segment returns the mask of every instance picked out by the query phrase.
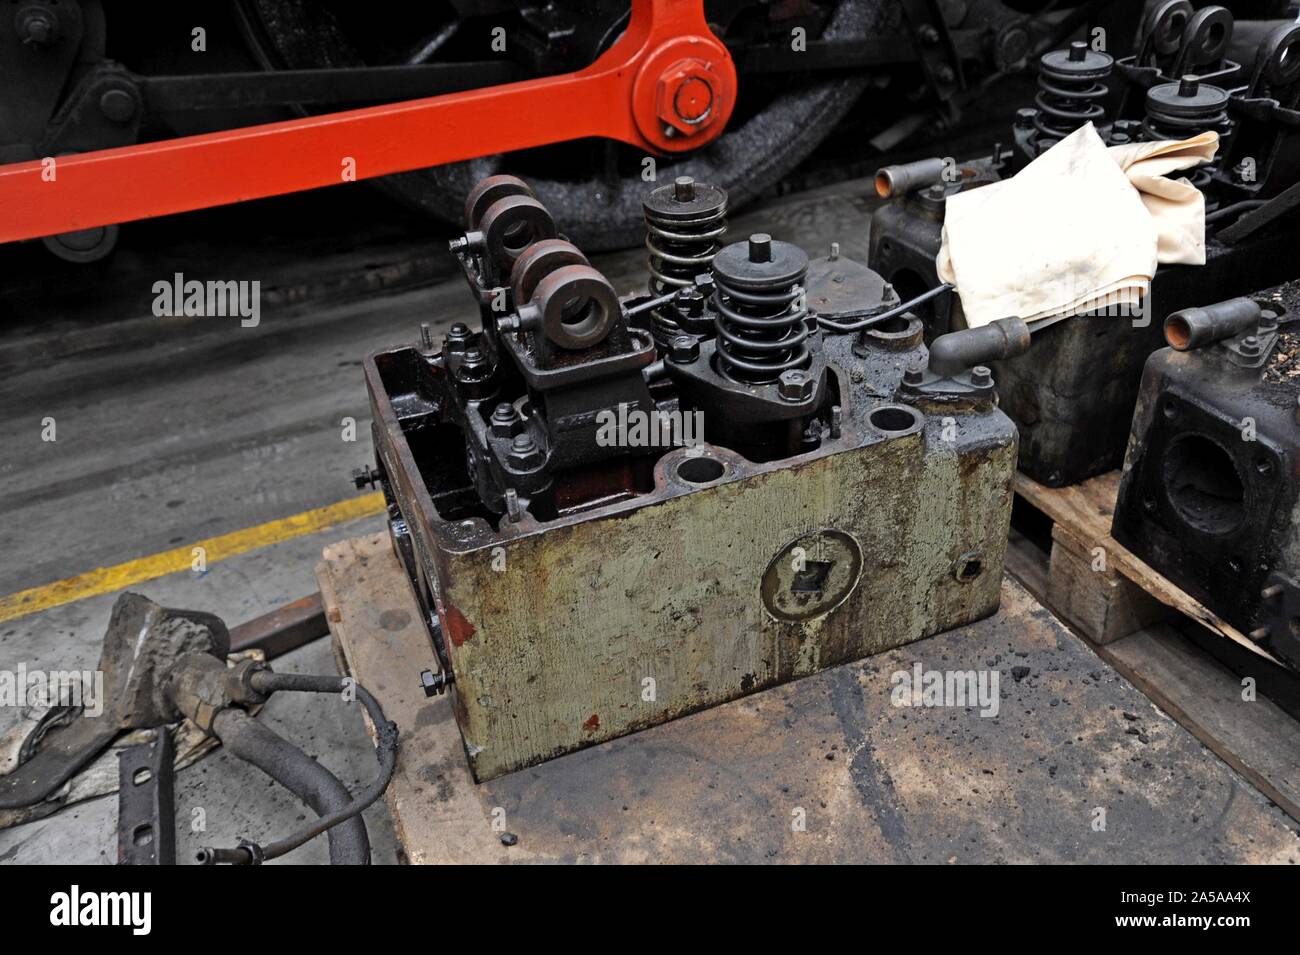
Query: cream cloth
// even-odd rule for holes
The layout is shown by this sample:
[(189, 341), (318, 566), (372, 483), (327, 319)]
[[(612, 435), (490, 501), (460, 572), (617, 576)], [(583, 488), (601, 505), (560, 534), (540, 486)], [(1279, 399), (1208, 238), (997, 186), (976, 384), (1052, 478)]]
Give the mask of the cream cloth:
[(1214, 158), (1219, 136), (1211, 131), (1181, 142), (1164, 141), (1107, 148), (1090, 123), (1045, 152), (1013, 178), (949, 197), (942, 244), (937, 260), (939, 277), (956, 285), (969, 328), (1014, 315), (1033, 322), (1103, 309), (1134, 308), (1146, 293), (1158, 263), (1205, 264), (1204, 197), (1189, 181), (1163, 178), (1168, 173), (1191, 168)]

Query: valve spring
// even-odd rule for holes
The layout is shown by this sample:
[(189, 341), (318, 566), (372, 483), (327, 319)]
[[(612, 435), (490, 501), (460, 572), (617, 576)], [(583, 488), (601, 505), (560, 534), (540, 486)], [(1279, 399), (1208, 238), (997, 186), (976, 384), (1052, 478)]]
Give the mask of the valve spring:
[[(664, 295), (676, 289), (692, 286), (696, 277), (709, 271), (726, 231), (727, 196), (725, 191), (684, 176), (676, 179), (674, 183), (654, 190), (643, 203), (646, 232), (645, 246), (648, 252), (649, 291), (652, 296)], [(665, 309), (656, 309), (653, 318), (655, 338), (668, 342), (682, 330)]]
[(1038, 81), (1039, 90), (1035, 100), (1038, 110), (1034, 125), (1044, 137), (1055, 140), (1064, 138), (1089, 122), (1100, 123), (1107, 114), (1101, 102), (1109, 93), (1108, 86), (1103, 82), (1111, 73), (1114, 59), (1107, 54), (1091, 50), (1086, 42), (1076, 41), (1067, 50), (1050, 52), (1041, 57)]
[[(736, 249), (746, 250), (748, 264), (759, 267), (742, 276), (733, 275), (730, 261), (714, 268), (717, 341), (716, 351), (722, 372), (735, 380), (750, 384), (763, 384), (776, 381), (783, 371), (807, 366), (810, 361), (808, 315), (803, 284), (808, 258), (796, 247), (783, 243), (773, 243), (769, 236), (759, 234), (750, 237), (748, 243), (728, 246), (726, 252)], [(773, 245), (778, 246), (782, 262), (765, 277), (761, 266), (778, 254)]]
[(1207, 131), (1226, 132), (1230, 123), (1227, 110), (1228, 94), (1218, 87), (1202, 83), (1194, 76), (1185, 76), (1179, 82), (1153, 87), (1148, 93), (1142, 132), (1148, 140), (1182, 140)]

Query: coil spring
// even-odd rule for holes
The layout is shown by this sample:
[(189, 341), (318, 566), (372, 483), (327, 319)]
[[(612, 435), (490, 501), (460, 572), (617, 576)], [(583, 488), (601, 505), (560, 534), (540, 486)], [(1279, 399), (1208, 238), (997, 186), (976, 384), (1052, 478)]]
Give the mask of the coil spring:
[[(1228, 122), (1228, 112), (1215, 99), (1202, 108), (1167, 111), (1148, 100), (1146, 115), (1143, 122), (1143, 133), (1150, 141), (1167, 140), (1182, 140), (1209, 130), (1223, 132)], [(1212, 94), (1219, 92), (1217, 88), (1191, 83), (1185, 79), (1180, 86), (1184, 89), (1191, 89), (1193, 96), (1198, 88)]]
[[(726, 214), (726, 194), (723, 190), (695, 182), (691, 177), (678, 177), (672, 185), (655, 190), (643, 205), (646, 233), (645, 245), (648, 252), (649, 291), (652, 296), (660, 296), (677, 289), (692, 286), (696, 277), (708, 272), (727, 229)], [(652, 319), (656, 339), (667, 341), (681, 332), (680, 326), (671, 318), (671, 310), (656, 309)]]
[(1068, 50), (1045, 54), (1041, 61), (1037, 81), (1039, 88), (1035, 100), (1038, 110), (1034, 126), (1043, 136), (1055, 140), (1064, 138), (1089, 122), (1097, 123), (1105, 118), (1105, 110), (1100, 101), (1108, 95), (1108, 87), (1102, 80), (1112, 72), (1113, 60), (1108, 55), (1090, 50), (1086, 43), (1077, 40)]
[[(783, 371), (806, 366), (811, 358), (806, 342), (809, 336), (806, 301), (802, 285), (806, 266), (795, 277), (764, 287), (740, 288), (718, 270), (714, 269), (717, 340), (716, 352), (723, 372), (733, 379), (752, 384), (775, 382)], [(766, 236), (755, 236), (749, 241), (768, 240)]]

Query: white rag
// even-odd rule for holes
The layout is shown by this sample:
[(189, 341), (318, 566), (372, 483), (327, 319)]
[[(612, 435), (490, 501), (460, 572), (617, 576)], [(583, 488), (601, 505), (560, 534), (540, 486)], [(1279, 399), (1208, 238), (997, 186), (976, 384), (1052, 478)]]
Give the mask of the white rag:
[(1164, 175), (1212, 161), (1218, 146), (1218, 135), (1210, 131), (1184, 141), (1166, 141), (1106, 147), (1091, 123), (1062, 140), (1010, 179), (949, 197), (942, 244), (937, 260), (939, 278), (956, 286), (969, 328), (1013, 315), (1032, 322), (1101, 310), (1133, 309), (1141, 302), (1158, 264), (1205, 264), (1205, 211), (1203, 194), (1185, 179), (1167, 179)]

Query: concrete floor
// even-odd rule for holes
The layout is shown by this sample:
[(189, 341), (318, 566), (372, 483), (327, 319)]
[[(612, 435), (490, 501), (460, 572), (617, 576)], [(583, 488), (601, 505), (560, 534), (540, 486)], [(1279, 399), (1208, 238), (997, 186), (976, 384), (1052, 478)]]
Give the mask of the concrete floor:
[[(110, 261), (83, 269), (51, 261), (37, 245), (0, 248), (0, 268), (8, 277), (0, 299), (0, 596), (333, 503), (353, 495), (349, 470), (372, 460), (368, 408), (359, 362), (367, 352), (414, 337), (422, 320), (438, 331), (457, 320), (475, 321), (477, 310), (443, 250), (445, 238), (359, 191), (351, 197), (295, 197), (127, 227), (122, 246)], [(378, 516), (211, 564), (206, 574), (176, 573), (131, 588), (164, 604), (214, 612), (233, 625), (315, 591), (313, 568), (324, 543), (383, 526)], [(304, 815), (296, 801), (253, 769), (219, 752), (180, 774), (177, 783), (178, 857), (184, 862), (198, 845), (230, 845), (241, 835), (260, 840), (289, 832)], [(817, 252), (838, 240), (845, 254), (865, 259), (870, 185), (860, 180), (773, 201), (732, 221), (735, 235), (763, 230)], [(0, 667), (93, 667), (115, 595), (106, 593), (0, 624)], [(105, 796), (0, 834), (0, 862), (113, 862), (117, 800)], [(276, 697), (260, 717), (318, 757), (350, 785), (369, 779), (375, 764), (359, 713), (315, 697)], [(154, 318), (152, 284), (180, 272), (187, 278), (261, 280), (264, 306), (259, 326), (244, 329), (235, 318)], [(596, 259), (618, 288), (630, 291), (643, 280), (643, 253), (635, 250)], [(327, 641), (320, 641), (277, 661), (277, 668), (305, 672), (335, 672)], [(398, 852), (383, 804), (367, 812), (377, 862), (393, 862)], [(325, 861), (327, 847), (321, 838), (287, 857), (288, 862)], [(206, 809), (207, 832), (190, 834), (183, 823), (195, 805)], [(323, 204), (349, 224), (347, 230), (311, 224)], [(55, 419), (57, 441), (41, 440), (46, 418)], [(19, 714), (0, 710), (0, 733), (12, 726)], [(355, 420), (355, 441), (344, 440), (348, 419)]]

